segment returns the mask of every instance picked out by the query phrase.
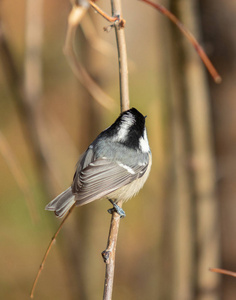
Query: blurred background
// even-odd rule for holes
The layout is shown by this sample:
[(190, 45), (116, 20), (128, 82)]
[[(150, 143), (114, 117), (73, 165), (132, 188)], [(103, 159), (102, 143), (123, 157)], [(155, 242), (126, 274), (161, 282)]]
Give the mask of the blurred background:
[[(199, 40), (223, 79), (220, 85), (214, 83), (191, 45), (167, 19), (142, 1), (123, 1), (123, 16), (126, 21), (125, 30), (129, 62), (130, 104), (146, 115), (149, 140), (153, 155), (153, 167), (148, 181), (139, 195), (124, 205), (127, 217), (121, 221), (118, 243), (113, 298), (134, 300), (149, 299), (169, 300), (216, 299), (232, 300), (236, 298), (236, 279), (209, 272), (209, 267), (220, 267), (236, 272), (236, 117), (236, 83), (236, 2), (215, 0), (163, 0), (158, 3), (163, 4), (173, 12)], [(46, 204), (71, 184), (78, 157), (101, 131), (112, 123), (119, 113), (119, 91), (117, 57), (114, 31), (104, 32), (103, 27), (110, 25), (90, 8), (77, 31), (75, 45), (78, 59), (105, 93), (115, 100), (104, 107), (96, 101), (73, 73), (63, 53), (67, 27), (67, 19), (71, 9), (71, 1), (53, 0), (49, 1), (35, 0), (0, 0), (0, 167), (1, 171), (0, 190), (0, 299), (27, 299), (44, 252), (60, 222), (53, 214), (44, 210)], [(75, 209), (63, 228), (49, 256), (35, 292), (35, 299), (70, 299), (93, 300), (102, 298), (105, 267), (101, 255), (106, 246), (110, 220), (108, 201), (97, 201), (86, 206)], [(98, 5), (110, 14), (110, 1), (97, 1)]]

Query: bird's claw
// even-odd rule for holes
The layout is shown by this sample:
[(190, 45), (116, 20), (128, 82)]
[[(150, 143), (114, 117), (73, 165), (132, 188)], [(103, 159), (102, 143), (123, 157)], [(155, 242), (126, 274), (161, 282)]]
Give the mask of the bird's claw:
[(107, 199), (112, 203), (113, 207), (114, 208), (108, 209), (108, 213), (112, 214), (114, 212), (118, 213), (120, 216), (120, 218), (124, 218), (126, 216), (125, 211), (110, 199)]

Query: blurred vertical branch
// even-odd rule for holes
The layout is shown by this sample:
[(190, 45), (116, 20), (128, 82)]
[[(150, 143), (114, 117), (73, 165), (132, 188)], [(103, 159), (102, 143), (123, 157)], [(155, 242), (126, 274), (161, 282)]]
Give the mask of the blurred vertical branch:
[[(219, 224), (221, 237), (220, 238), (220, 262), (212, 267), (220, 267), (227, 270), (236, 270), (236, 261), (235, 257), (236, 249), (236, 220), (235, 216), (236, 182), (236, 165), (235, 161), (236, 153), (236, 137), (235, 132), (236, 125), (235, 110), (235, 103), (236, 87), (235, 83), (236, 73), (236, 63), (235, 65), (236, 51), (235, 35), (236, 33), (236, 8), (235, 1), (222, 1), (218, 0), (214, 1), (204, 0), (199, 1), (201, 12), (201, 18), (203, 38), (208, 50), (211, 59), (217, 63), (221, 70), (223, 81), (223, 85), (215, 86), (209, 79), (210, 87), (210, 94), (212, 99), (214, 134), (214, 143), (217, 165), (217, 192), (219, 207)], [(236, 294), (236, 288), (235, 279), (228, 276), (223, 276), (217, 275), (220, 277), (222, 284), (220, 288), (220, 293), (221, 299), (234, 299)]]
[[(187, 164), (187, 160), (189, 148), (188, 140), (187, 123), (185, 112), (185, 104), (183, 92), (182, 77), (178, 76), (181, 71), (180, 54), (171, 40), (171, 46), (169, 67), (170, 77), (170, 97), (171, 101), (170, 105), (171, 125), (172, 151), (173, 175), (172, 206), (173, 204), (172, 213), (173, 220), (171, 229), (172, 233), (172, 269), (174, 270), (173, 275), (172, 288), (170, 294), (168, 296), (172, 299), (190, 300), (194, 298), (193, 284), (194, 264), (194, 221), (192, 211), (192, 194), (191, 179)], [(171, 39), (175, 38), (176, 28), (171, 25)]]
[[(191, 141), (191, 164), (193, 176), (193, 182), (194, 198), (196, 210), (196, 251), (197, 249), (196, 285), (197, 299), (202, 300), (204, 299), (215, 300), (219, 299), (218, 289), (219, 285), (219, 278), (216, 274), (212, 274), (207, 270), (211, 266), (219, 265), (219, 234), (218, 207), (215, 188), (216, 178), (215, 162), (213, 148), (211, 119), (209, 95), (206, 83), (206, 76), (203, 69), (194, 53), (190, 49), (183, 40), (182, 48), (184, 53), (184, 79), (183, 77), (187, 103), (189, 125)], [(179, 16), (194, 34), (199, 36), (199, 12), (196, 0), (189, 1), (185, 0), (177, 3), (177, 9)]]
[[(177, 200), (175, 214), (174, 243), (175, 247), (174, 264), (174, 299), (209, 299), (214, 300), (218, 299), (217, 293), (218, 279), (208, 271), (209, 266), (217, 264), (219, 253), (219, 233), (217, 221), (218, 214), (215, 193), (215, 180), (214, 157), (212, 146), (209, 100), (205, 80), (204, 72), (195, 53), (173, 27), (173, 38), (182, 42), (177, 46), (176, 43), (172, 54), (175, 60), (174, 64), (176, 69), (173, 78), (174, 86), (172, 98), (173, 102), (173, 122), (174, 164), (176, 183), (175, 195)], [(194, 34), (198, 33), (197, 14), (196, 2), (192, 1), (171, 1), (171, 9)], [(177, 76), (180, 72), (184, 76)]]
[(43, 0), (27, 0), (26, 11), (26, 19), (25, 42), (25, 53), (24, 76), (24, 88), (27, 100), (28, 100), (34, 108), (38, 106), (42, 96), (42, 49), (43, 27), (42, 12)]
[[(37, 13), (35, 9), (35, 12), (37, 21), (35, 26), (31, 24), (35, 19), (31, 17), (29, 25), (29, 19), (26, 23), (28, 27), (33, 26), (35, 36), (31, 42), (32, 31), (28, 29), (27, 40), (27, 47), (31, 47), (28, 52), (27, 50), (25, 76), (26, 80), (22, 83), (22, 75), (18, 70), (8, 41), (3, 28), (1, 20), (0, 21), (0, 55), (4, 71), (11, 95), (16, 105), (17, 111), (25, 136), (26, 140), (29, 144), (30, 148), (38, 174), (40, 178), (39, 183), (47, 198), (50, 193), (50, 187), (48, 173), (48, 167), (47, 160), (44, 154), (43, 147), (39, 135), (39, 99), (41, 96), (41, 74), (39, 74), (41, 71), (41, 60), (40, 55), (41, 51), (39, 48), (41, 47), (42, 23), (40, 20), (42, 16), (40, 8), (42, 4), (42, 0), (33, 1), (29, 0), (27, 4), (28, 6), (31, 1), (34, 7), (38, 7)], [(32, 83), (30, 77), (34, 78), (37, 82), (37, 84), (31, 86)], [(28, 10), (28, 19), (29, 17), (30, 11)]]
[(59, 187), (61, 182), (51, 154), (50, 151), (50, 147), (47, 141), (48, 133), (46, 123), (47, 123), (42, 111), (42, 94), (43, 88), (42, 77), (42, 53), (43, 31), (43, 0), (27, 0), (26, 11), (25, 59), (24, 62), (24, 80), (23, 84), (25, 99), (25, 105), (29, 107), (31, 118), (31, 122), (34, 123), (34, 133), (37, 145), (37, 157), (41, 156), (41, 166), (40, 173), (43, 180), (43, 185), (47, 190), (48, 196), (51, 196), (53, 189), (52, 180), (50, 175), (53, 175), (53, 178)]

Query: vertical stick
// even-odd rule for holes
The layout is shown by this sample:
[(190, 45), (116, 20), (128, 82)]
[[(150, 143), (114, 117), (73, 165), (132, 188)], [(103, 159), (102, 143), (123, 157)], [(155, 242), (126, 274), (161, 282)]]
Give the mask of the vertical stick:
[[(112, 300), (112, 295), (113, 285), (115, 265), (115, 256), (117, 240), (120, 221), (120, 217), (117, 213), (113, 212), (111, 220), (110, 229), (108, 239), (107, 248), (103, 251), (102, 255), (106, 264), (105, 281), (104, 285), (104, 289), (103, 300)], [(127, 56), (125, 38), (124, 29), (120, 22), (115, 22), (115, 28), (117, 45), (118, 53), (119, 73), (120, 91), (120, 99), (121, 113), (129, 108), (129, 96), (128, 79), (128, 75)], [(121, 16), (121, 0), (111, 0), (112, 13), (113, 17), (116, 16)], [(122, 203), (121, 202), (117, 204), (121, 207)]]
[[(201, 299), (216, 300), (220, 298), (217, 290), (219, 286), (219, 275), (208, 272), (208, 268), (219, 264), (220, 247), (219, 242), (219, 238), (218, 203), (216, 197), (216, 189), (215, 185), (216, 181), (215, 160), (213, 148), (210, 105), (207, 85), (203, 68), (195, 56), (195, 54), (184, 42), (182, 47), (185, 54), (185, 59), (183, 77), (186, 92), (191, 142), (191, 150), (193, 178), (193, 185), (196, 207), (196, 243), (198, 254), (196, 268), (196, 287), (197, 295), (196, 299)], [(198, 23), (199, 16), (198, 9), (198, 1), (194, 0), (191, 1), (185, 0), (178, 4), (179, 16), (193, 33), (194, 31), (195, 36), (200, 34)]]
[[(125, 38), (124, 28), (121, 27), (119, 22), (115, 23), (115, 28), (117, 47), (118, 55), (119, 71), (120, 93), (120, 98), (121, 112), (125, 111), (125, 110), (129, 109), (129, 97), (128, 76), (128, 71), (127, 54)], [(113, 16), (117, 16), (121, 17), (121, 1), (119, 0), (111, 0), (112, 14)]]

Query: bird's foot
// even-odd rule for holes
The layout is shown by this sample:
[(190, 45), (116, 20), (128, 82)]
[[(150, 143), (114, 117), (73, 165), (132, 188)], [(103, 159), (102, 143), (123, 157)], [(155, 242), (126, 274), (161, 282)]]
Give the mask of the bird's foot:
[(126, 215), (124, 210), (120, 207), (113, 201), (110, 199), (108, 199), (111, 203), (113, 206), (113, 208), (109, 209), (108, 208), (108, 213), (112, 214), (114, 211), (120, 215), (120, 218), (124, 218)]

